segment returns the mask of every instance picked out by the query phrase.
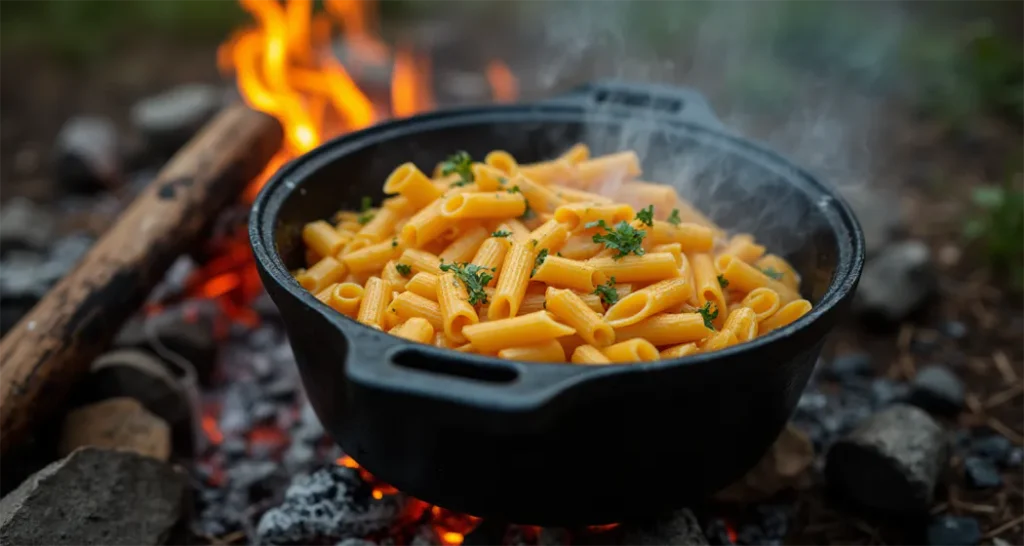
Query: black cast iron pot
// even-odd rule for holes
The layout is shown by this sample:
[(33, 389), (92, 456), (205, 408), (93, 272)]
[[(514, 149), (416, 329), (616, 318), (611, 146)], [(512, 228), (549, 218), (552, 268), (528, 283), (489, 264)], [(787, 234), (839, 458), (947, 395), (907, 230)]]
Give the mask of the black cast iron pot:
[[(672, 88), (601, 82), (548, 102), (441, 111), (383, 124), (335, 139), (288, 164), (267, 183), (251, 210), (250, 237), (263, 282), (283, 317), (308, 395), (323, 424), (346, 452), (377, 477), (420, 499), (461, 512), (518, 523), (546, 525), (602, 524), (642, 516), (701, 500), (741, 476), (757, 462), (786, 423), (812, 371), (828, 330), (848, 305), (862, 268), (864, 245), (861, 231), (848, 206), (829, 188), (774, 153), (730, 133), (718, 123), (698, 93)], [(411, 159), (425, 172), (454, 151), (466, 150), (477, 159), (492, 149), (506, 149), (523, 163), (551, 158), (579, 140), (587, 142), (595, 154), (635, 148), (643, 159), (645, 179), (673, 184), (724, 228), (754, 233), (768, 248), (789, 258), (804, 278), (802, 289), (815, 308), (795, 323), (753, 341), (715, 353), (637, 365), (586, 366), (511, 362), (410, 343), (364, 326), (332, 310), (301, 288), (288, 272), (302, 263), (301, 227), (308, 221), (330, 217), (339, 208), (355, 209), (365, 194), (380, 202), (382, 182), (394, 167)]]

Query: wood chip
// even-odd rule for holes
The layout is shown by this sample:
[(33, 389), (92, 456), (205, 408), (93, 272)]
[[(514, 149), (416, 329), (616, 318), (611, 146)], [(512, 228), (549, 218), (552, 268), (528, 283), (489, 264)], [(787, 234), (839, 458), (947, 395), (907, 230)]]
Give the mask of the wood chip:
[(170, 429), (165, 421), (149, 412), (135, 399), (124, 397), (107, 400), (79, 408), (69, 412), (63, 423), (59, 447), (60, 454), (65, 456), (81, 446), (93, 446), (101, 448), (131, 451), (163, 461), (168, 459), (171, 446)]
[(992, 358), (996, 366), (1006, 383), (1013, 384), (1018, 382), (1018, 376), (1006, 354), (1002, 351), (997, 351), (993, 353)]
[(999, 406), (1011, 400), (1024, 393), (1024, 384), (1018, 384), (1010, 388), (995, 394), (988, 398), (984, 404), (985, 409), (991, 409)]
[(994, 417), (990, 417), (987, 421), (987, 423), (992, 429), (1018, 445), (1024, 444), (1024, 436), (1010, 428)]
[(986, 538), (991, 538), (996, 536), (1000, 534), (1005, 531), (1009, 530), (1024, 523), (1024, 514), (1002, 525), (991, 530), (983, 536)]

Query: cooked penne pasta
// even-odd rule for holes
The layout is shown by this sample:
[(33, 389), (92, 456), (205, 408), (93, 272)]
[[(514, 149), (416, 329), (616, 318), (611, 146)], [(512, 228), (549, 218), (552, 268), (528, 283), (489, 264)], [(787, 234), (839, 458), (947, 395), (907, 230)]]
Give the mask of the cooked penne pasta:
[(571, 362), (578, 364), (609, 364), (612, 362), (597, 348), (590, 345), (579, 345), (572, 353)]
[(487, 352), (500, 350), (504, 348), (535, 344), (576, 333), (574, 329), (555, 320), (550, 312), (539, 311), (534, 313), (466, 326), (462, 331), (476, 350)]
[(552, 313), (560, 320), (575, 329), (577, 334), (589, 344), (598, 347), (605, 347), (615, 342), (615, 333), (609, 323), (585, 303), (580, 296), (570, 290), (548, 287), (545, 297), (547, 311)]
[(498, 351), (498, 357), (509, 360), (536, 362), (566, 362), (565, 353), (560, 343), (553, 339), (548, 341), (530, 345), (506, 348)]
[(392, 291), (389, 283), (378, 277), (371, 277), (367, 280), (357, 316), (357, 322), (379, 329), (385, 328), (384, 317), (385, 309), (390, 302), (392, 295)]
[(612, 362), (616, 363), (639, 362), (660, 360), (660, 356), (656, 347), (650, 342), (646, 340), (637, 338), (615, 344), (605, 348), (601, 351)]
[(593, 156), (588, 145), (579, 142), (554, 159), (524, 164), (506, 150), (493, 150), (478, 162), (463, 151), (438, 164), (430, 178), (410, 161), (397, 166), (383, 182), (385, 199), (377, 205), (364, 196), (359, 211), (339, 211), (328, 220), (314, 220), (301, 227), (303, 268), (291, 272), (298, 284), (339, 314), (404, 339), (454, 350), (519, 361), (611, 365), (680, 358), (743, 344), (793, 322), (811, 310), (811, 302), (800, 297), (801, 277), (791, 264), (746, 233), (726, 233), (670, 186), (644, 180), (639, 158), (631, 149)]

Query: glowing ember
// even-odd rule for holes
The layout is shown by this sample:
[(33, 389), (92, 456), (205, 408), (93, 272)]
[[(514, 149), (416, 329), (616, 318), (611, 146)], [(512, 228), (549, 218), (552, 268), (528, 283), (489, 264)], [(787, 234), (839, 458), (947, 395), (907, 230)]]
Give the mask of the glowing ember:
[(213, 415), (207, 414), (202, 416), (201, 423), (203, 429), (210, 442), (214, 444), (220, 444), (223, 440), (223, 436), (217, 424), (216, 418)]

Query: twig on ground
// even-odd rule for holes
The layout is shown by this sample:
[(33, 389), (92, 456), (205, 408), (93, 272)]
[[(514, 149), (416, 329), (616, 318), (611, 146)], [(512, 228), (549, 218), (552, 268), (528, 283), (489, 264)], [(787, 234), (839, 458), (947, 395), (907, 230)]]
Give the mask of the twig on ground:
[(1009, 384), (1013, 384), (1018, 382), (1018, 376), (1016, 372), (1013, 368), (1005, 352), (1001, 351), (995, 351), (992, 356), (992, 358), (997, 368), (1003, 377), (1004, 381)]
[(991, 530), (983, 536), (985, 538), (991, 538), (996, 536), (1004, 532), (1024, 523), (1024, 514), (1016, 518), (997, 527)]

